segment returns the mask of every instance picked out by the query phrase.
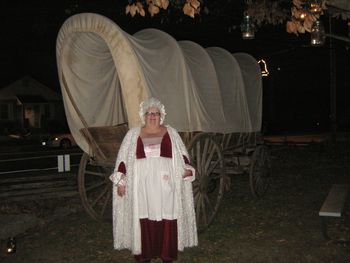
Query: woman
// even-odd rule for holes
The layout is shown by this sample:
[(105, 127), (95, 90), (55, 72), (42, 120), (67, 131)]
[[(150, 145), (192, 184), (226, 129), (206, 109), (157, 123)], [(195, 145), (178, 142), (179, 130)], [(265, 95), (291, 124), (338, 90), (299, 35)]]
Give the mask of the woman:
[(177, 259), (177, 250), (181, 251), (186, 247), (196, 246), (198, 242), (191, 182), (195, 179), (195, 171), (189, 164), (189, 157), (186, 149), (177, 131), (171, 127), (162, 125), (166, 114), (163, 104), (157, 99), (151, 98), (140, 104), (139, 114), (143, 126), (131, 129), (126, 135), (121, 145), (117, 158), (114, 172), (110, 178), (113, 182), (113, 225), (114, 249), (130, 249), (138, 262), (149, 262), (153, 258), (160, 258), (165, 262), (171, 262)]

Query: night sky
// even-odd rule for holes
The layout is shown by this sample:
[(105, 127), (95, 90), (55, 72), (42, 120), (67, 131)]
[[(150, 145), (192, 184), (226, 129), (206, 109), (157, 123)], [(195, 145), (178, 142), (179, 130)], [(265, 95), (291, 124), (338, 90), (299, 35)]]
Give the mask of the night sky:
[[(5, 86), (28, 74), (53, 89), (59, 90), (55, 53), (55, 42), (60, 27), (67, 18), (74, 13), (93, 12), (104, 15), (112, 19), (125, 31), (132, 34), (143, 28), (151, 27), (164, 30), (178, 40), (193, 40), (204, 47), (215, 46), (223, 47), (231, 52), (247, 52), (259, 59), (263, 58), (267, 61), (270, 73), (269, 77), (264, 79), (264, 123), (272, 130), (329, 130), (330, 96), (330, 82), (329, 39), (324, 47), (314, 48), (309, 46), (309, 34), (297, 36), (285, 32), (285, 25), (275, 26), (268, 25), (259, 29), (254, 40), (241, 40), (239, 27), (243, 8), (240, 4), (228, 5), (224, 14), (204, 15), (194, 20), (174, 11), (165, 12), (153, 18), (132, 18), (124, 14), (127, 1), (115, 0), (97, 1), (93, 0), (77, 1), (69, 0), (55, 1), (33, 0), (29, 1), (3, 0), (0, 5), (2, 22), (1, 27), (0, 88)], [(341, 41), (333, 41), (336, 58), (337, 121), (339, 128), (350, 128), (350, 109), (348, 101), (350, 93), (350, 55), (349, 44)], [(333, 31), (343, 35), (347, 33), (344, 23), (335, 21)]]

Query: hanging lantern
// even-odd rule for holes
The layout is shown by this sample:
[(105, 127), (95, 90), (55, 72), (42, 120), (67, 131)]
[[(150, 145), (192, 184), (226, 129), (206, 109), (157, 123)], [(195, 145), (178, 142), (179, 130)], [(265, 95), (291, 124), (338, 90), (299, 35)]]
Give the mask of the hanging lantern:
[(321, 1), (319, 0), (310, 0), (309, 3), (310, 1), (309, 12), (312, 14), (320, 14), (322, 11)]
[(313, 23), (310, 34), (311, 34), (311, 45), (314, 46), (320, 46), (324, 45), (325, 41), (325, 30), (323, 25), (321, 21), (318, 20)]
[(243, 19), (243, 21), (241, 25), (242, 38), (245, 39), (254, 39), (255, 35), (253, 22), (252, 21), (250, 16), (249, 15), (245, 15)]
[(14, 237), (10, 237), (7, 242), (7, 253), (11, 254), (16, 252), (16, 239)]

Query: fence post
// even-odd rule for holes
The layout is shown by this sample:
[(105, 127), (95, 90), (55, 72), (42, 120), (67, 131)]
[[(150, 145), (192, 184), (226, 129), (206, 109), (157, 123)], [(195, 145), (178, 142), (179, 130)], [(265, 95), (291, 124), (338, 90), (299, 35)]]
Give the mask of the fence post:
[(70, 171), (70, 155), (68, 154), (64, 154), (66, 155), (59, 155), (57, 156), (58, 164), (58, 172), (66, 172)]

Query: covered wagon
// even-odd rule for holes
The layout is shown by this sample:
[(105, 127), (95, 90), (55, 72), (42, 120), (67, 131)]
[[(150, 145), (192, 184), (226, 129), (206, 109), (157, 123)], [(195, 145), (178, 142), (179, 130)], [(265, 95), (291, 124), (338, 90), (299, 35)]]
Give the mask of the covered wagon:
[(177, 41), (167, 33), (154, 29), (144, 29), (130, 36), (111, 20), (101, 15), (90, 13), (83, 13), (71, 17), (62, 25), (57, 38), (57, 56), (58, 70), (67, 120), (71, 131), (77, 143), (84, 153), (79, 166), (78, 179), (79, 190), (84, 207), (93, 218), (99, 220), (110, 214), (111, 192), (112, 188), (108, 178), (114, 168), (114, 162), (121, 142), (128, 129), (140, 124), (139, 113), (139, 104), (145, 99), (151, 96), (159, 98), (166, 106), (167, 112), (165, 122), (178, 130), (187, 146), (191, 157), (191, 162), (197, 170), (197, 178), (193, 185), (197, 222), (200, 229), (207, 227), (214, 218), (225, 190), (229, 190), (230, 174), (249, 174), (251, 190), (256, 197), (265, 191), (267, 184), (268, 159), (266, 149), (259, 141), (262, 113), (262, 85), (260, 67), (253, 57), (245, 53), (232, 54), (220, 47), (205, 48), (191, 41)]

